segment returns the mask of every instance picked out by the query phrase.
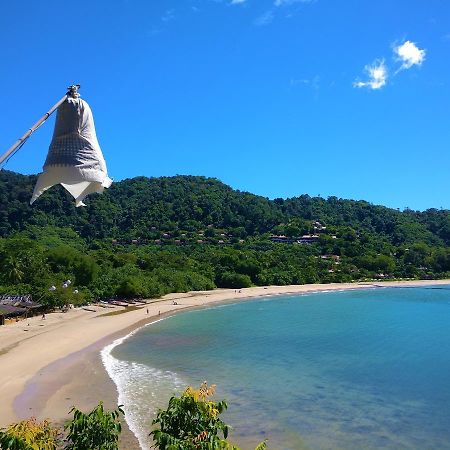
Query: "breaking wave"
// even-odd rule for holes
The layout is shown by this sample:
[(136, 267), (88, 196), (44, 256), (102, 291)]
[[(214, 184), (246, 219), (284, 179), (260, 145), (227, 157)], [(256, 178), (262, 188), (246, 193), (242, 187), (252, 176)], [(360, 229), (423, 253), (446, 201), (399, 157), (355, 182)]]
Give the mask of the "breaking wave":
[(150, 450), (151, 444), (149, 436), (152, 421), (158, 408), (166, 406), (169, 397), (176, 391), (180, 391), (186, 385), (176, 373), (169, 371), (164, 371), (138, 363), (120, 360), (111, 355), (114, 349), (141, 329), (140, 328), (116, 340), (101, 351), (102, 362), (108, 374), (115, 384), (118, 392), (118, 405), (124, 405), (125, 418), (129, 428), (138, 440), (142, 450)]

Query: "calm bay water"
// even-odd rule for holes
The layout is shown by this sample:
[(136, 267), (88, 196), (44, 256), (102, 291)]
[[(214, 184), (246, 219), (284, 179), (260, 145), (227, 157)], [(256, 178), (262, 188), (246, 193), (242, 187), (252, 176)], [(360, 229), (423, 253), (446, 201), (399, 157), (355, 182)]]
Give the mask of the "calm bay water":
[(165, 406), (172, 393), (180, 393), (187, 384), (197, 386), (204, 380), (218, 385), (217, 398), (227, 398), (229, 409), (224, 417), (233, 427), (232, 440), (246, 450), (267, 437), (270, 449), (450, 449), (450, 285), (433, 288), (384, 288), (360, 291), (332, 292), (270, 298), (183, 313), (143, 328), (117, 345), (110, 346), (103, 353), (105, 364), (119, 388), (120, 402), (124, 403), (131, 427), (139, 437), (144, 448), (150, 448), (146, 437), (155, 408)]

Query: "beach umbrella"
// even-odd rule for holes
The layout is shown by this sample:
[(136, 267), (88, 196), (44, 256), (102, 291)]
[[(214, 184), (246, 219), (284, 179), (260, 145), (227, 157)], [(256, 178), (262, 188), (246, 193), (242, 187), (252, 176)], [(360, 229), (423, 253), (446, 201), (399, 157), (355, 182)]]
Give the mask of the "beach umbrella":
[(43, 168), (43, 170), (38, 179), (30, 203), (31, 204), (46, 190), (57, 184), (61, 184), (74, 198), (77, 206), (85, 206), (83, 201), (86, 196), (95, 192), (100, 193), (111, 185), (112, 181), (108, 176), (105, 161), (97, 139), (92, 112), (87, 102), (81, 99), (78, 90), (80, 85), (72, 85), (64, 97), (60, 100), (4, 154), (0, 158), (0, 166), (17, 152), (33, 132), (57, 109), (57, 114), (53, 136)]

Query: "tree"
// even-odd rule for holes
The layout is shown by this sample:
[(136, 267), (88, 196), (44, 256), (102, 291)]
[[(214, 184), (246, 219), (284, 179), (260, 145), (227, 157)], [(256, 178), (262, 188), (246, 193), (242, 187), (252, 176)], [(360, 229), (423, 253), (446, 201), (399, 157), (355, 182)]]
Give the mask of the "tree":
[(109, 412), (104, 410), (102, 401), (97, 407), (87, 414), (75, 408), (70, 411), (73, 415), (73, 419), (66, 424), (64, 428), (69, 431), (67, 438), (66, 450), (118, 450), (118, 441), (121, 430), (120, 415), (125, 413), (120, 405), (116, 410)]
[(5, 267), (8, 280), (14, 284), (18, 284), (22, 281), (24, 274), (21, 264), (20, 260), (11, 256), (7, 258), (5, 263)]
[(88, 284), (95, 280), (99, 269), (94, 259), (85, 255), (73, 248), (68, 246), (58, 246), (50, 249), (47, 253), (47, 259), (50, 266), (54, 271), (60, 271), (64, 273), (68, 276), (74, 275), (76, 284)]
[(227, 404), (224, 400), (216, 402), (207, 399), (215, 393), (215, 385), (208, 387), (205, 381), (197, 391), (189, 386), (180, 397), (171, 397), (167, 410), (159, 410), (152, 424), (158, 426), (150, 434), (155, 442), (155, 447), (161, 450), (201, 450), (238, 449), (227, 441), (229, 427), (218, 416), (227, 408)]
[(252, 285), (252, 281), (248, 275), (229, 272), (225, 272), (218, 277), (216, 281), (217, 286), (219, 287), (232, 288), (237, 289), (249, 287)]
[[(53, 306), (115, 296), (132, 297), (155, 297), (166, 293), (210, 289), (216, 286), (235, 289), (257, 284), (282, 284), (353, 280), (377, 276), (442, 278), (449, 276), (450, 210), (430, 210), (422, 212), (407, 210), (402, 212), (365, 202), (336, 198), (313, 198), (308, 195), (277, 201), (234, 190), (215, 179), (187, 176), (152, 178), (140, 177), (116, 183), (105, 195), (89, 198), (90, 208), (79, 211), (73, 206), (63, 188), (56, 188), (43, 195), (32, 209), (28, 204), (35, 178), (0, 170), (0, 290), (7, 294), (19, 293), (30, 294), (40, 303)], [(270, 232), (296, 236), (312, 231), (317, 220), (327, 228), (315, 227), (320, 237), (309, 246), (269, 242)], [(73, 281), (71, 290), (49, 292), (50, 285), (60, 286), (67, 278)], [(341, 257), (336, 267), (328, 261), (326, 265), (318, 263), (320, 257), (336, 254)], [(76, 288), (78, 295), (71, 295)]]

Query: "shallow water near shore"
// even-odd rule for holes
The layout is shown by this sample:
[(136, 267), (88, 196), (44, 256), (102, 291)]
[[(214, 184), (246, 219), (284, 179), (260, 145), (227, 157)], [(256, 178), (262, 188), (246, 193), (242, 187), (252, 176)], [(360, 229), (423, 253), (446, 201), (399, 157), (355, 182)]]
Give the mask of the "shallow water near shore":
[(271, 449), (397, 449), (450, 448), (450, 384), (450, 286), (411, 288), (389, 288), (273, 297), (206, 309), (185, 312), (145, 327), (104, 349), (103, 360), (119, 391), (119, 402), (124, 403), (130, 428), (138, 435), (143, 448), (151, 447), (147, 436), (156, 407), (165, 407), (171, 395), (180, 393), (187, 384), (197, 386), (204, 380), (218, 385), (217, 398), (226, 398), (230, 406), (223, 419), (233, 426), (232, 441), (246, 450), (267, 437)]

